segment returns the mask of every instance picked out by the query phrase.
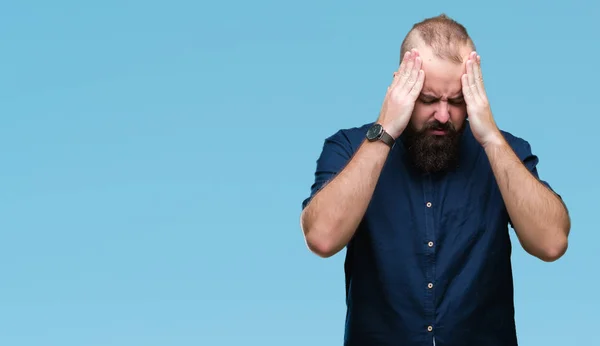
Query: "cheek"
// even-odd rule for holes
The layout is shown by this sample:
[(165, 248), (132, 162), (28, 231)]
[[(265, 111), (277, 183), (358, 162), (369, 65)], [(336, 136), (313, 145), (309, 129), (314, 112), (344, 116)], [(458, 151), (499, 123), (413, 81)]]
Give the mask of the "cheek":
[(450, 116), (452, 121), (455, 125), (459, 129), (463, 124), (466, 118), (467, 114), (465, 105), (460, 105), (462, 106), (451, 106), (450, 112)]
[(411, 120), (412, 125), (417, 129), (421, 129), (426, 122), (430, 119), (433, 112), (428, 105), (423, 105), (418, 102), (415, 104)]

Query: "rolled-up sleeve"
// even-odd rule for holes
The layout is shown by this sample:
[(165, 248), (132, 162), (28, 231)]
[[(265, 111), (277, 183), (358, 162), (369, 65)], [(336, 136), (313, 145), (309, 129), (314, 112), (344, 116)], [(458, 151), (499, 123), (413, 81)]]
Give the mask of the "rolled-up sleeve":
[(333, 135), (325, 139), (321, 153), (316, 162), (316, 170), (314, 176), (314, 181), (311, 187), (309, 196), (302, 203), (302, 210), (306, 207), (315, 195), (345, 167), (350, 160), (353, 154), (353, 149), (350, 140), (344, 131), (340, 130)]
[[(511, 146), (516, 155), (533, 176), (541, 183), (554, 193), (558, 198), (562, 200), (562, 196), (555, 191), (549, 183), (545, 180), (541, 179), (538, 171), (539, 157), (533, 153), (531, 146), (528, 142), (523, 139), (509, 135), (508, 139)], [(510, 226), (514, 228), (512, 221), (509, 215), (509, 222)]]
[(540, 178), (538, 170), (539, 158), (532, 151), (531, 145), (527, 141), (513, 136), (512, 141), (512, 147), (518, 157), (525, 166), (532, 174), (534, 177), (560, 197), (553, 189), (550, 184), (546, 181)]

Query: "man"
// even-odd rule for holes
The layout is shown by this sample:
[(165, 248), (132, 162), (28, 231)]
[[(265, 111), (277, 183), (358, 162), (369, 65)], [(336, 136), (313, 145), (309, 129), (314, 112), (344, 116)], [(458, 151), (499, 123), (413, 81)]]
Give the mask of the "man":
[(318, 161), (311, 196), (304, 201), (301, 224), (308, 247), (319, 256), (328, 257), (347, 247), (345, 263), (347, 307), (345, 345), (367, 345), (508, 346), (517, 345), (514, 317), (511, 248), (508, 225), (512, 225), (523, 248), (529, 253), (545, 261), (553, 261), (565, 254), (570, 225), (567, 209), (547, 183), (539, 179), (536, 167), (538, 160), (526, 141), (497, 128), (485, 92), (481, 69), (481, 59), (464, 27), (444, 14), (415, 24), (402, 43), (402, 61), (388, 89), (378, 119), (373, 123), (350, 129), (341, 130), (327, 139)]

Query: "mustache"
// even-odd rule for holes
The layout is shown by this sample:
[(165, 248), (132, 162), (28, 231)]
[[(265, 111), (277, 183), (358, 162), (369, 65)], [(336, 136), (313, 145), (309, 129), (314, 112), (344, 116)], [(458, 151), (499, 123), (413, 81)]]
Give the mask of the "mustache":
[(442, 123), (436, 120), (434, 120), (423, 127), (423, 131), (434, 130), (438, 130), (452, 132), (456, 132), (456, 127), (452, 123), (448, 121), (444, 123)]
[(424, 125), (423, 131), (432, 130), (440, 130), (444, 131), (455, 132), (456, 130), (455, 126), (450, 122), (442, 123), (436, 120), (434, 120), (426, 125), (425, 127)]

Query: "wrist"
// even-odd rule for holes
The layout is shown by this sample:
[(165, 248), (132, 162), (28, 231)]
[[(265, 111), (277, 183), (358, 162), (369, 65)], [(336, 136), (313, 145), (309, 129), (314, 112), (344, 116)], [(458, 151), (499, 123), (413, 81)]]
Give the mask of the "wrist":
[(481, 146), (485, 149), (503, 146), (507, 144), (506, 140), (498, 128), (493, 131), (481, 141)]
[(395, 140), (399, 138), (403, 131), (403, 129), (399, 129), (395, 128), (392, 124), (380, 121), (375, 122), (381, 125), (382, 126), (384, 131)]
[(386, 128), (387, 133), (395, 140), (397, 140), (401, 135), (403, 131), (402, 129), (400, 130), (393, 129), (387, 130)]
[(382, 142), (391, 148), (394, 146), (396, 139), (393, 135), (391, 135), (384, 125), (380, 122), (376, 122), (367, 130), (366, 136), (367, 140), (371, 142)]
[(504, 137), (500, 131), (496, 129), (496, 131), (485, 139), (481, 144), (485, 151), (493, 150), (502, 148), (508, 145)]

